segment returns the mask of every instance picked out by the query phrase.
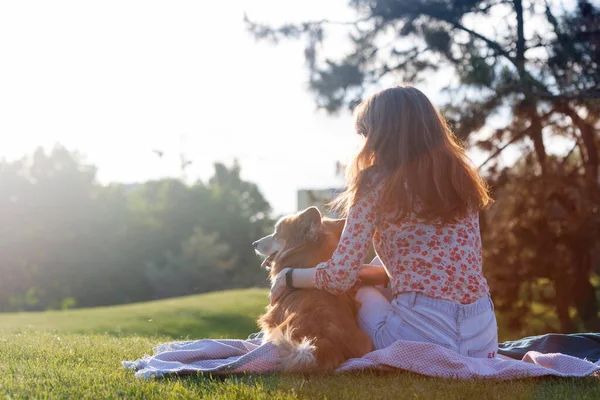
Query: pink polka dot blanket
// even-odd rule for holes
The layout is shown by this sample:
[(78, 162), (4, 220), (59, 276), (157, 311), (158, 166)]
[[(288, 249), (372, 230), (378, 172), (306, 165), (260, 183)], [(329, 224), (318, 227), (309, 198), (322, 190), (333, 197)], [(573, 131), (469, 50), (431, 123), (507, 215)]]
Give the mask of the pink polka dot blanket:
[[(405, 341), (398, 341), (386, 348), (372, 352), (361, 358), (348, 360), (335, 372), (340, 373), (363, 370), (377, 370), (384, 371), (403, 370), (433, 377), (456, 379), (480, 379), (485, 378), (501, 380), (507, 380), (546, 376), (571, 377), (600, 376), (600, 361), (595, 363), (560, 353), (546, 354), (530, 350), (519, 360), (513, 359), (500, 355), (490, 359), (478, 359), (466, 357), (434, 344)], [(240, 374), (266, 374), (278, 372), (278, 350), (271, 342), (263, 343), (261, 339), (238, 340), (221, 340), (206, 339), (201, 340), (163, 343), (154, 348), (154, 354), (134, 361), (123, 361), (123, 367), (135, 371), (135, 376), (142, 379), (162, 377), (166, 375), (196, 374), (201, 373), (215, 375)]]

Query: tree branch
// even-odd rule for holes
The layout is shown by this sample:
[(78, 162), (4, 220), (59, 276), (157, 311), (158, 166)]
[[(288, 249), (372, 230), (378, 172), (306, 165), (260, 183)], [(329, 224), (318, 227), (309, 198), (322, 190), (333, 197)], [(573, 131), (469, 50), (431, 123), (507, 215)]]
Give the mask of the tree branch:
[(518, 71), (520, 77), (522, 81), (525, 80), (525, 48), (524, 25), (524, 20), (523, 11), (522, 0), (513, 0), (513, 3), (516, 15), (517, 23), (517, 30), (516, 53), (516, 64)]
[(499, 148), (492, 154), (481, 164), (477, 168), (480, 169), (486, 165), (489, 162), (495, 158), (499, 155), (508, 147), (524, 137), (528, 134), (531, 127), (532, 126), (530, 126), (519, 133), (515, 136), (508, 142)]
[(560, 94), (556, 95), (549, 92), (542, 93), (535, 91), (533, 91), (530, 93), (544, 100), (558, 100), (562, 101), (567, 100), (577, 100), (596, 99), (600, 99), (600, 89), (592, 89), (588, 91), (583, 91), (576, 94)]
[(536, 87), (544, 91), (540, 94), (552, 95), (543, 84), (526, 71), (524, 64), (520, 67), (518, 58), (511, 56), (509, 52), (502, 48), (499, 43), (479, 33), (468, 28), (456, 21), (445, 18), (442, 16), (434, 15), (430, 12), (427, 16), (447, 23), (455, 28), (465, 32), (474, 37), (483, 41), (484, 42), (499, 55), (505, 58), (516, 67), (519, 72), (520, 77), (524, 84), (525, 82), (532, 84)]
[(327, 19), (323, 19), (316, 21), (310, 22), (308, 23), (317, 24), (321, 24), (342, 25), (351, 25), (356, 26), (360, 23), (369, 21), (370, 17), (365, 17), (352, 21), (338, 21)]
[(430, 49), (427, 47), (420, 50), (416, 47), (414, 47), (402, 53), (408, 57), (390, 68), (386, 65), (382, 68), (380, 73), (374, 76), (371, 81), (372, 83), (376, 83), (382, 78), (389, 73), (402, 68), (410, 62), (414, 60), (419, 56), (428, 51)]
[(545, 176), (547, 171), (546, 164), (547, 155), (542, 132), (542, 122), (540, 117), (535, 106), (532, 106), (531, 111), (532, 118), (531, 119), (531, 130), (530, 135), (533, 141), (534, 145), (534, 149), (540, 165), (542, 171), (542, 175)]
[(506, 4), (509, 2), (506, 0), (499, 0), (501, 1), (494, 2), (489, 4), (485, 6), (480, 8), (477, 8), (473, 11), (480, 13), (486, 14), (494, 7), (502, 4)]
[[(480, 169), (500, 154), (508, 147), (524, 137), (530, 133), (530, 130), (534, 127), (533, 124), (518, 133), (516, 136), (515, 136), (508, 142), (502, 146), (487, 158), (483, 163), (478, 166), (478, 169)], [(540, 122), (544, 121), (558, 110), (553, 109), (538, 117)]]
[(564, 168), (567, 162), (572, 153), (577, 149), (579, 145), (577, 140), (575, 140), (575, 143), (565, 156), (564, 155), (563, 159), (561, 163), (561, 166)]
[(580, 132), (587, 158), (586, 163), (585, 170), (591, 185), (595, 187), (598, 186), (598, 169), (600, 162), (599, 152), (594, 137), (594, 128), (583, 120), (577, 113), (576, 111), (572, 109), (564, 103), (562, 106), (557, 106), (558, 110), (569, 117)]
[(431, 16), (434, 18), (436, 18), (448, 23), (455, 28), (463, 31), (474, 37), (479, 39), (483, 41), (500, 55), (506, 58), (512, 63), (516, 66), (514, 58), (510, 56), (510, 54), (500, 46), (500, 44), (488, 38), (483, 35), (468, 28), (458, 22), (439, 17)]
[(358, 27), (359, 23), (370, 21), (369, 16), (352, 21), (339, 21), (324, 19), (304, 22), (297, 24), (287, 24), (274, 28), (266, 25), (251, 21), (245, 12), (243, 19), (248, 26), (251, 32), (257, 37), (263, 37), (270, 36), (274, 39), (276, 39), (276, 35), (291, 36), (306, 32), (316, 27), (323, 25), (338, 25), (349, 26), (347, 25)]

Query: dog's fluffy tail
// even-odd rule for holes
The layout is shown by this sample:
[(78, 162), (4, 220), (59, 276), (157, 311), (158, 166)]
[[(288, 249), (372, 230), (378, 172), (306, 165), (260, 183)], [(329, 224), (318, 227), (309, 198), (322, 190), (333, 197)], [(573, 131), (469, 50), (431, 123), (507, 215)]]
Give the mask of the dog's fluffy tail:
[(305, 337), (299, 341), (292, 339), (293, 329), (286, 328), (286, 326), (295, 314), (292, 314), (272, 332), (271, 340), (277, 347), (282, 368), (286, 372), (309, 372), (316, 368), (316, 359), (314, 353), (315, 347), (310, 339)]

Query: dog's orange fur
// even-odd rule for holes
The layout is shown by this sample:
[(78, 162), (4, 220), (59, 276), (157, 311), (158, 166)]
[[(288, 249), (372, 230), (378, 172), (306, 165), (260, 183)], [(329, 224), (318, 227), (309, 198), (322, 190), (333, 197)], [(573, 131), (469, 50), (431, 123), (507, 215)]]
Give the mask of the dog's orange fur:
[[(259, 320), (259, 324), (267, 340), (275, 340), (276, 335), (280, 344), (283, 337), (286, 342), (284, 347), (298, 347), (302, 341), (307, 339), (311, 342), (314, 359), (311, 365), (301, 365), (296, 368), (294, 365), (284, 365), (284, 369), (299, 372), (331, 372), (348, 359), (363, 356), (374, 349), (369, 336), (358, 328), (356, 318), (359, 305), (355, 298), (355, 290), (342, 295), (333, 295), (324, 290), (311, 289), (301, 290), (291, 290), (287, 289), (274, 306), (269, 306), (266, 313)], [(272, 280), (284, 267), (311, 268), (323, 261), (330, 259), (339, 241), (344, 225), (344, 220), (333, 220), (322, 217), (316, 208), (310, 208), (301, 213), (283, 218), (278, 224), (276, 235), (283, 247), (273, 259), (270, 275)]]

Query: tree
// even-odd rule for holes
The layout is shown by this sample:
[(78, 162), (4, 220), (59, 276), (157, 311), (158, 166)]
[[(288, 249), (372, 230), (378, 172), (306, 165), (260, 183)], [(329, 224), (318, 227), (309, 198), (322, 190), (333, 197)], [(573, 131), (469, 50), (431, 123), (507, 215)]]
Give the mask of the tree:
[[(592, 286), (589, 281), (591, 275), (600, 273), (599, 257), (600, 213), (590, 215), (587, 211), (599, 205), (589, 203), (590, 199), (582, 192), (585, 182), (583, 176), (571, 176), (564, 174), (562, 160), (554, 156), (548, 158), (547, 182), (538, 178), (536, 171), (539, 167), (533, 154), (529, 154), (502, 175), (505, 182), (497, 192), (497, 202), (487, 214), (486, 225), (483, 231), (484, 257), (487, 268), (487, 276), (494, 284), (496, 308), (503, 313), (512, 331), (518, 332), (522, 335), (539, 334), (555, 330), (554, 317), (558, 318), (558, 327), (563, 333), (581, 329), (596, 331), (600, 329), (595, 313), (599, 306)], [(572, 307), (578, 311), (575, 316), (571, 315)]]
[[(236, 162), (230, 167), (216, 162), (214, 174), (207, 183), (199, 182), (189, 187), (178, 180), (165, 180), (150, 182), (133, 189), (129, 197), (129, 204), (138, 221), (143, 221), (143, 228), (125, 242), (145, 241), (134, 246), (145, 267), (145, 275), (152, 286), (155, 299), (167, 296), (182, 295), (226, 288), (264, 285), (267, 277), (259, 268), (260, 262), (251, 245), (253, 241), (265, 235), (272, 226), (272, 221), (269, 217), (271, 209), (256, 185), (241, 178), (241, 168)], [(163, 282), (172, 282), (166, 288)]]
[[(484, 234), (489, 252), (485, 264), (488, 271), (505, 270), (506, 274), (492, 274), (506, 310), (521, 309), (511, 323), (521, 323), (534, 314), (530, 297), (523, 306), (522, 293), (529, 286), (533, 292), (540, 293), (540, 278), (557, 269), (556, 260), (562, 259), (574, 263), (570, 283), (560, 290), (561, 279), (551, 279), (554, 292), (550, 301), (555, 309), (574, 306), (585, 329), (599, 329), (597, 290), (590, 280), (598, 261), (598, 237), (600, 193), (599, 171), (600, 87), (600, 8), (586, 0), (581, 0), (570, 10), (561, 9), (553, 2), (508, 0), (350, 0), (357, 16), (353, 22), (322, 20), (272, 27), (246, 19), (248, 29), (256, 38), (277, 41), (286, 38), (305, 38), (309, 85), (318, 106), (332, 113), (357, 104), (366, 91), (386, 81), (418, 82), (427, 78), (429, 71), (447, 70), (456, 83), (449, 83), (444, 89), (451, 99), (440, 107), (460, 139), (490, 155), (480, 168), (489, 178), (497, 197), (513, 197), (533, 208), (526, 211), (539, 217), (522, 219), (523, 207), (501, 201), (489, 212), (507, 217), (492, 224), (484, 214), (481, 225), (492, 231)], [(329, 59), (323, 50), (326, 34), (334, 25), (347, 30), (352, 44), (352, 50), (337, 59)], [(541, 254), (524, 267), (523, 260), (506, 265), (491, 253), (512, 240), (518, 242), (514, 249)], [(565, 190), (566, 183), (577, 195), (575, 214), (568, 214), (568, 229), (553, 230), (548, 225), (553, 206), (571, 207), (574, 201)], [(527, 164), (513, 167), (500, 164), (499, 155), (509, 148), (521, 152)], [(571, 142), (571, 150), (565, 155), (549, 155), (548, 144), (557, 138)], [(562, 317), (561, 330), (570, 330), (573, 325), (570, 317)], [(531, 224), (523, 230), (512, 230), (508, 224), (519, 220), (520, 225)], [(511, 282), (516, 275), (520, 277), (518, 283)]]
[(41, 303), (58, 308), (73, 295), (68, 289), (75, 285), (64, 285), (66, 281), (76, 283), (79, 279), (86, 264), (81, 262), (92, 254), (98, 243), (99, 213), (98, 191), (95, 185), (95, 168), (83, 163), (78, 155), (68, 152), (64, 147), (57, 147), (48, 153), (38, 148), (31, 157), (25, 157), (12, 163), (0, 163), (0, 181), (3, 185), (0, 200), (0, 245), (0, 283), (2, 295), (1, 309), (12, 307), (20, 309), (38, 308)]
[(0, 311), (37, 310), (118, 304), (219, 289), (259, 285), (266, 283), (266, 275), (260, 271), (260, 260), (254, 253), (251, 243), (272, 228), (269, 205), (255, 185), (242, 179), (239, 164), (229, 168), (221, 164), (215, 165), (215, 174), (208, 184), (200, 181), (190, 186), (175, 178), (130, 185), (119, 184), (101, 185), (96, 181), (94, 167), (85, 163), (79, 156), (59, 146), (48, 152), (38, 148), (31, 156), (12, 162), (0, 161), (0, 306)]
[(233, 285), (247, 287), (266, 284), (267, 276), (259, 267), (258, 258), (251, 243), (267, 234), (272, 230), (274, 223), (270, 217), (271, 208), (254, 183), (244, 181), (241, 177), (241, 169), (237, 161), (230, 168), (220, 163), (215, 164), (215, 172), (207, 185), (211, 192), (213, 204), (212, 208), (203, 213), (199, 224), (210, 232), (216, 232), (221, 240), (237, 255), (235, 261), (229, 270), (228, 278)]
[(229, 287), (226, 273), (233, 265), (235, 259), (227, 245), (220, 242), (216, 234), (207, 234), (197, 227), (193, 235), (181, 244), (181, 251), (176, 254), (168, 252), (166, 256), (166, 264), (158, 265), (152, 261), (146, 264), (146, 274), (154, 290), (155, 296), (159, 298), (179, 296), (223, 289)]

